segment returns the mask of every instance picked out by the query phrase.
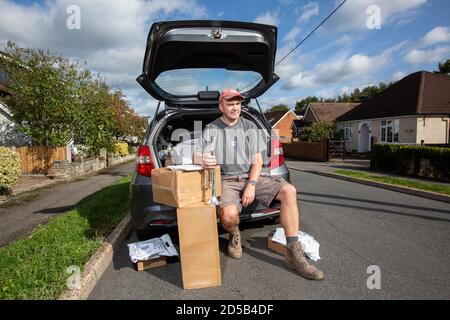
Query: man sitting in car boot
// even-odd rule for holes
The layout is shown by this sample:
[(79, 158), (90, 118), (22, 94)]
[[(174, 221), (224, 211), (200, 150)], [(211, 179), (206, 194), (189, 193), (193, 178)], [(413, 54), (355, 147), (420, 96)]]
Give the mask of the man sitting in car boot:
[(281, 224), (284, 229), (287, 242), (286, 246), (285, 263), (288, 267), (294, 269), (303, 277), (313, 280), (320, 280), (324, 279), (324, 273), (308, 262), (298, 240), (299, 226), (299, 212), (297, 204), (297, 192), (295, 187), (281, 178), (268, 175), (261, 175), (263, 162), (261, 152), (266, 149), (266, 144), (259, 133), (257, 126), (252, 122), (240, 116), (243, 97), (236, 89), (226, 89), (219, 96), (219, 108), (222, 113), (221, 117), (208, 124), (203, 132), (202, 152), (195, 152), (193, 158), (194, 163), (200, 164), (205, 168), (214, 168), (218, 162), (221, 166), (222, 176), (221, 181), (222, 191), (219, 215), (223, 228), (230, 233), (228, 249), (229, 256), (236, 259), (241, 258), (242, 254), (241, 238), (238, 226), (240, 222), (239, 214), (243, 207), (250, 205), (255, 199), (267, 207), (276, 199), (280, 201), (281, 205), (280, 212)]

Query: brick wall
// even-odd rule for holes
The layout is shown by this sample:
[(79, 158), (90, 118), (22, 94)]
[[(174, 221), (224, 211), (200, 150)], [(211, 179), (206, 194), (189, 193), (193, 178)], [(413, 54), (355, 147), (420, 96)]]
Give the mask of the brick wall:
[(125, 162), (135, 159), (135, 154), (131, 154), (123, 157), (118, 156), (108, 155), (108, 159), (101, 160), (98, 158), (90, 158), (79, 161), (70, 162), (66, 160), (55, 160), (52, 166), (49, 171), (49, 175), (51, 175), (59, 178), (68, 179), (84, 175), (89, 173), (98, 171), (107, 167), (109, 167)]
[(69, 179), (75, 177), (79, 176), (106, 168), (106, 160), (100, 160), (97, 158), (84, 159), (86, 160), (70, 162), (66, 160), (54, 160), (53, 165), (49, 170), (49, 175), (52, 175), (56, 177)]
[(298, 118), (291, 112), (289, 112), (273, 129), (279, 130), (278, 131), (278, 135), (279, 135), (281, 139), (279, 140), (286, 142), (290, 142), (292, 138), (292, 130), (291, 128), (293, 120), (295, 120)]

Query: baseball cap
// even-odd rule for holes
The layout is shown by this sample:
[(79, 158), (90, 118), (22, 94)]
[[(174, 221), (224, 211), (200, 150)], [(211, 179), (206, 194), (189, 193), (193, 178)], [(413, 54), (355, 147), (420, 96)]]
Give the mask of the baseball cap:
[(236, 90), (231, 88), (227, 88), (229, 89), (224, 89), (221, 93), (219, 99), (219, 104), (222, 100), (223, 99), (230, 100), (231, 98), (238, 97), (241, 99), (245, 99), (244, 98), (239, 91)]

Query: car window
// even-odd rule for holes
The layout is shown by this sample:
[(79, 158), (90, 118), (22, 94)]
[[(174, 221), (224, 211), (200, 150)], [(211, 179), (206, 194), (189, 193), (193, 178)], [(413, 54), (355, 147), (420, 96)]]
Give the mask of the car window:
[(200, 91), (221, 91), (226, 88), (235, 88), (244, 93), (256, 86), (261, 78), (261, 75), (253, 71), (241, 71), (221, 69), (211, 68), (204, 68), (200, 69), (177, 69), (168, 71), (161, 73), (155, 81), (158, 86), (163, 90), (173, 95), (180, 96), (194, 96)]

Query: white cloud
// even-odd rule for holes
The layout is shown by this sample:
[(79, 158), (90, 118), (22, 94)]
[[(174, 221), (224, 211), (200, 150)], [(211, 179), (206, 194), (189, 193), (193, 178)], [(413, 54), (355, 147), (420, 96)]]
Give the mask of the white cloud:
[(308, 22), (310, 18), (311, 18), (319, 14), (319, 4), (315, 2), (310, 2), (304, 6), (297, 8), (296, 9), (296, 13), (299, 14), (301, 13), (299, 20), (301, 22)]
[(317, 87), (317, 83), (315, 81), (315, 77), (308, 73), (300, 72), (296, 74), (295, 74), (285, 81), (281, 88), (288, 91), (295, 89), (302, 88), (313, 88)]
[(289, 5), (293, 3), (294, 0), (278, 0), (281, 4), (285, 5)]
[(355, 40), (354, 38), (347, 34), (345, 34), (341, 36), (336, 40), (337, 44), (342, 45), (347, 45), (351, 43)]
[[(359, 0), (355, 1), (347, 1), (329, 20), (324, 26), (328, 31), (342, 32), (368, 29), (366, 24), (367, 20), (370, 16), (366, 11), (369, 6), (374, 5), (380, 7), (381, 19), (381, 29), (386, 25), (401, 23), (404, 23), (411, 20), (411, 12), (427, 3), (427, 0), (392, 0), (388, 1), (384, 0)], [(404, 17), (408, 17), (407, 21)], [(336, 5), (341, 2), (340, 0)]]
[(344, 86), (339, 89), (339, 93), (340, 95), (347, 94), (347, 95), (351, 94), (354, 90), (354, 89), (348, 86)]
[(257, 17), (254, 21), (256, 23), (258, 23), (272, 25), (278, 26), (279, 24), (279, 20), (278, 16), (279, 14), (278, 10), (276, 11), (268, 11)]
[[(0, 44), (11, 40), (24, 47), (48, 49), (55, 51), (79, 61), (87, 61), (88, 68), (95, 72), (99, 72), (114, 89), (121, 87), (132, 102), (144, 103), (142, 99), (137, 96), (143, 94), (151, 99), (139, 86), (135, 80), (141, 72), (148, 32), (153, 21), (165, 18), (169, 20), (182, 19), (198, 19), (207, 17), (206, 8), (200, 5), (194, 0), (130, 0), (126, 1), (116, 0), (47, 0), (39, 5), (24, 6), (11, 1), (1, 0), (0, 21), (2, 25), (7, 25), (7, 28), (0, 28)], [(81, 29), (69, 30), (66, 26), (66, 21), (69, 16), (66, 12), (68, 5), (79, 5), (81, 16)], [(139, 109), (144, 108), (140, 104)]]
[(302, 88), (317, 88), (328, 87), (342, 81), (353, 82), (357, 81), (359, 82), (363, 79), (368, 78), (389, 63), (393, 55), (405, 46), (405, 41), (385, 50), (377, 55), (370, 56), (358, 53), (350, 56), (335, 56), (327, 61), (315, 65), (314, 68), (307, 70), (302, 70), (290, 76), (284, 83), (281, 88), (286, 91)]
[(327, 99), (330, 98), (334, 98), (336, 95), (336, 93), (334, 89), (330, 89), (329, 88), (325, 89), (322, 89), (315, 92), (315, 96), (320, 97)]
[(301, 29), (298, 27), (294, 27), (283, 37), (283, 41), (287, 42), (291, 42), (295, 41), (296, 37), (300, 34)]
[(450, 42), (450, 28), (448, 27), (438, 26), (433, 29), (426, 34), (420, 41), (420, 47), (427, 47), (435, 44), (440, 43)]
[(391, 79), (392, 81), (396, 81), (400, 80), (406, 76), (407, 75), (406, 73), (402, 71), (397, 71), (399, 72), (395, 72), (392, 76)]
[(423, 50), (419, 49), (413, 49), (406, 55), (405, 60), (411, 64), (432, 63), (436, 63), (443, 60), (449, 56), (450, 56), (450, 46), (439, 46), (432, 49)]

